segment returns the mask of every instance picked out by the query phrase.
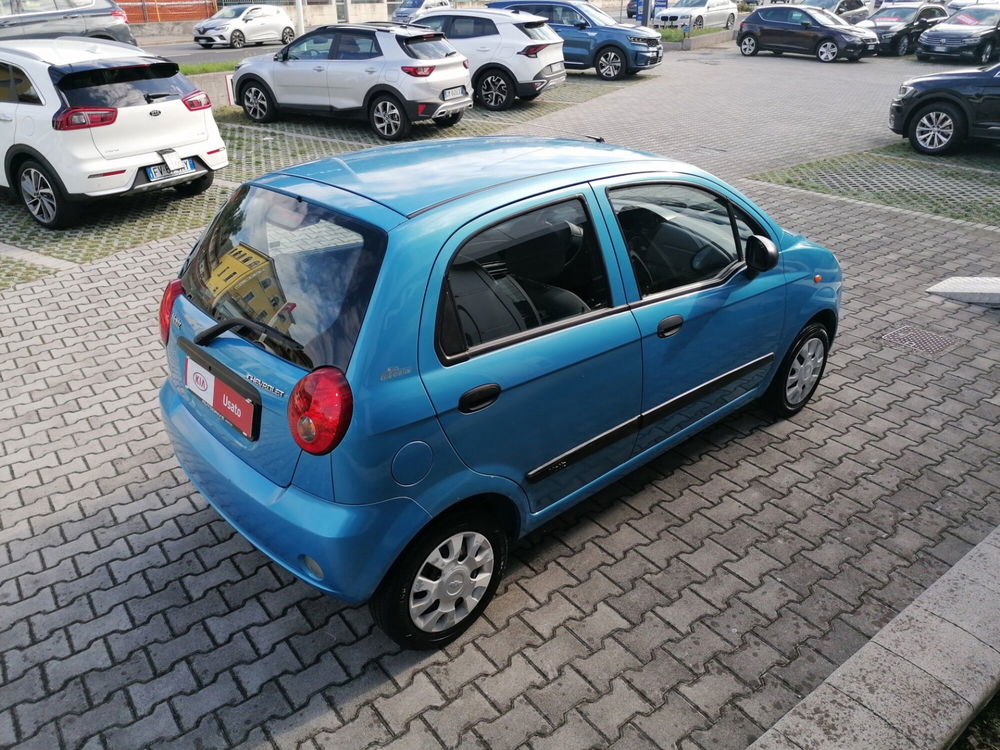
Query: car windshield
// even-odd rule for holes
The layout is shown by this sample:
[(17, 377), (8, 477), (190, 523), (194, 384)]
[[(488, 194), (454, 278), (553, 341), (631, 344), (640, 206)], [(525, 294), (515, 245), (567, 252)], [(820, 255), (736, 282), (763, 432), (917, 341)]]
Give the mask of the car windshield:
[(947, 22), (951, 24), (955, 24), (969, 26), (995, 26), (1000, 18), (1000, 11), (988, 8), (981, 8), (969, 7), (952, 15)]
[(244, 336), (286, 360), (305, 367), (332, 365), (346, 370), (383, 260), (387, 236), (375, 227), (307, 201), (262, 188), (243, 186), (232, 194), (186, 262), (180, 278), (187, 297), (202, 311), (218, 320), (234, 317), (260, 322), (302, 344), (302, 350), (289, 346), (277, 337), (253, 333), (248, 329), (239, 329)]
[(604, 11), (589, 3), (586, 3), (582, 5), (591, 21), (596, 25), (611, 26), (617, 25), (618, 22)]
[(668, 7), (676, 8), (680, 8), (699, 7), (705, 5), (705, 0), (679, 0), (672, 5)]
[(870, 16), (870, 20), (875, 20), (888, 22), (903, 23), (910, 21), (916, 12), (916, 8), (883, 8)]
[(814, 8), (810, 10), (811, 15), (823, 26), (851, 26), (844, 19), (826, 10)]
[(836, 7), (836, 6), (840, 0), (797, 0), (797, 4), (802, 4), (820, 8), (823, 9), (830, 9)]
[(239, 17), (247, 10), (248, 6), (232, 6), (221, 9), (210, 18), (217, 19), (233, 19)]

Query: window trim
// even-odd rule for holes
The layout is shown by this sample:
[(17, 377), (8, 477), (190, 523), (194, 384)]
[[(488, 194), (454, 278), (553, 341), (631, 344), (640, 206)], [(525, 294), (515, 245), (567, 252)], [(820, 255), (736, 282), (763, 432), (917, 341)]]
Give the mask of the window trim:
[[(11, 72), (11, 78), (12, 84), (14, 79), (14, 69), (18, 70), (30, 84), (31, 88), (36, 94), (38, 101), (33, 102), (27, 101), (23, 101), (17, 97), (12, 103), (19, 105), (36, 106), (45, 106), (45, 100), (38, 86), (36, 86), (30, 75), (22, 68), (9, 63), (4, 63), (0, 62), (0, 65), (5, 65)], [(15, 97), (18, 95), (14, 89)]]
[(627, 301), (621, 305), (613, 305), (553, 322), (470, 347), (457, 354), (447, 354), (442, 347), (442, 330), (445, 312), (446, 298), (451, 298), (448, 289), (448, 274), (456, 257), (470, 240), (495, 227), (517, 218), (548, 207), (575, 200), (580, 202), (590, 223), (594, 228), (594, 239), (597, 244), (600, 258), (605, 267), (605, 278), (607, 283), (609, 300), (614, 298), (606, 250), (602, 244), (585, 193), (577, 192), (528, 207), (485, 225), (466, 236), (448, 259), (438, 294), (438, 301), (434, 329), (434, 348), (440, 362), (445, 368), (466, 361), (472, 358), (493, 352), (521, 342), (567, 329), (595, 320), (629, 311), (630, 307)]
[[(657, 185), (675, 185), (703, 191), (720, 200), (725, 202), (738, 255), (737, 259), (721, 270), (718, 275), (711, 278), (658, 292), (644, 297), (640, 291), (638, 300), (627, 304), (633, 309), (724, 285), (736, 274), (747, 269), (747, 266), (735, 224), (734, 205), (732, 200), (706, 187), (683, 181), (666, 179), (637, 182), (604, 187), (605, 197), (614, 217), (617, 230), (623, 244), (622, 250), (627, 254), (628, 250), (611, 194), (612, 190), (631, 187), (641, 187)], [(771, 239), (766, 229), (744, 209), (740, 209)], [(639, 289), (634, 269), (628, 261), (628, 272), (636, 283), (636, 289)]]

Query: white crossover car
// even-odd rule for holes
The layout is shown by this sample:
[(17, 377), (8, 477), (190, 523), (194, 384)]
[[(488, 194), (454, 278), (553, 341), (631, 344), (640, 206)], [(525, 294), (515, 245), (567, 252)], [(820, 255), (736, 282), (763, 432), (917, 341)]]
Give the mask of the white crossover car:
[(384, 22), (364, 24), (338, 24), (321, 27), (301, 36), (276, 54), (248, 58), (237, 65), (232, 86), (247, 117), (257, 122), (269, 122), (283, 112), (367, 118), (376, 134), (387, 141), (405, 138), (413, 121), (430, 120), (442, 128), (456, 124), (473, 104), (468, 61), (440, 33), (424, 27)]
[(673, 28), (682, 28), (686, 26), (691, 29), (719, 27), (729, 29), (734, 27), (737, 16), (737, 4), (729, 0), (679, 0), (668, 7), (658, 11), (653, 22), (654, 26)]
[(177, 64), (123, 43), (76, 37), (52, 39), (7, 40), (0, 43), (0, 153), (3, 157), (0, 186), (11, 189), (38, 223), (53, 229), (73, 224), (88, 199), (173, 187), (184, 196), (203, 192), (212, 184), (215, 171), (228, 165), (226, 149), (213, 117), (209, 97), (178, 72)]
[(547, 25), (545, 18), (527, 13), (495, 9), (481, 10), (448, 8), (428, 11), (415, 17), (413, 23), (441, 31), (452, 45), (469, 60), (474, 93), (478, 103), (490, 110), (501, 110), (510, 107), (518, 96), (523, 99), (534, 99), (545, 90), (566, 81), (563, 53), (563, 39)]
[(212, 16), (195, 24), (193, 36), (195, 42), (205, 48), (210, 48), (214, 45), (228, 45), (233, 48), (241, 48), (248, 44), (262, 44), (266, 42), (279, 42), (286, 45), (295, 38), (294, 25), (290, 17), (282, 8), (271, 5), (234, 5), (224, 7)]

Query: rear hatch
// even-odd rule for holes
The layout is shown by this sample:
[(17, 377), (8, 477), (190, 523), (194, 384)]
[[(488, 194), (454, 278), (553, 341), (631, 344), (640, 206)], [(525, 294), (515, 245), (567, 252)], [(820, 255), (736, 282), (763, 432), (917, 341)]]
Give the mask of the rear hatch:
[(151, 153), (167, 149), (176, 149), (206, 140), (210, 131), (211, 108), (204, 106), (204, 99), (189, 98), (198, 91), (179, 71), (176, 62), (140, 60), (97, 61), (82, 68), (75, 66), (60, 77), (57, 84), (69, 107), (116, 109), (116, 118), (111, 124), (89, 129), (95, 146), (102, 156), (111, 159)]
[[(184, 295), (174, 304), (168, 349), (171, 378), (187, 407), (210, 433), (253, 468), (281, 487), (290, 484), (301, 450), (292, 436), (287, 417), (288, 398), (296, 384), (310, 369), (330, 365), (346, 371), (384, 255), (387, 235), (368, 224), (301, 199), (259, 187), (243, 186), (233, 194), (185, 263), (180, 279)], [(245, 319), (261, 325), (256, 330), (237, 326), (200, 345), (193, 342), (198, 334), (222, 319)]]
[[(418, 76), (429, 84), (439, 87), (441, 98), (446, 100), (469, 94), (470, 75), (468, 70), (466, 58), (455, 49), (442, 33), (433, 32), (416, 36), (408, 37), (402, 36), (397, 39), (405, 53), (419, 63), (412, 67), (420, 69), (430, 67), (430, 74)], [(459, 87), (463, 88), (461, 95), (457, 91)]]
[(530, 41), (527, 46), (546, 45), (536, 50), (529, 50), (538, 59), (540, 66), (546, 74), (559, 72), (564, 69), (563, 39), (555, 31), (550, 28), (544, 19), (540, 18), (535, 21), (514, 24)]

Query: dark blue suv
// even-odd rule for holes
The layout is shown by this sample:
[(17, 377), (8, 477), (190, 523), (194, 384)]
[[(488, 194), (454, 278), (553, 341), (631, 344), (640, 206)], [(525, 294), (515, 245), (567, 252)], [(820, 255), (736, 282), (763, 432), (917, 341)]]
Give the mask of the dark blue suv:
[(534, 0), (498, 0), (486, 3), (488, 7), (517, 10), (545, 17), (552, 29), (564, 39), (564, 55), (567, 68), (583, 69), (593, 67), (601, 78), (614, 80), (660, 64), (663, 58), (661, 36), (650, 28), (620, 23), (606, 13), (590, 3), (567, 0), (559, 2), (538, 2)]

